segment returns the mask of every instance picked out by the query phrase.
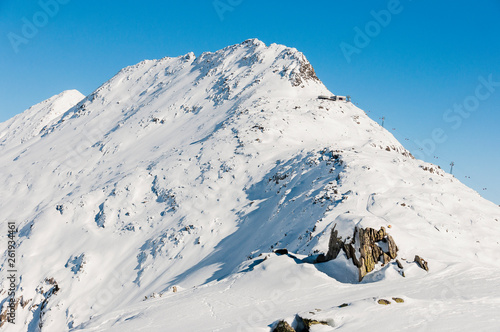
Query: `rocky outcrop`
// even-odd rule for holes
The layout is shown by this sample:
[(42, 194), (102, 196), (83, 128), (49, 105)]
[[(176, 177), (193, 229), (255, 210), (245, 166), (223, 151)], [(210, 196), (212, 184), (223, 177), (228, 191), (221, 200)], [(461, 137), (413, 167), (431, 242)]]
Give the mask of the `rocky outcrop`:
[(328, 251), (325, 257), (327, 261), (336, 258), (344, 246), (344, 243), (338, 235), (338, 231), (336, 230), (335, 229), (336, 225), (335, 225), (332, 230), (329, 242)]
[(300, 67), (297, 73), (296, 69), (292, 74), (291, 81), (293, 86), (300, 86), (304, 84), (305, 82), (309, 81), (313, 81), (320, 82), (320, 81), (317, 76), (314, 69), (311, 64), (307, 61), (303, 55), (301, 57), (300, 63)]
[[(392, 302), (389, 300), (383, 299), (379, 299), (377, 302), (378, 304), (383, 305), (390, 305)], [(392, 297), (392, 301), (393, 300), (397, 303), (404, 303), (404, 299), (396, 297)]]
[(275, 328), (274, 327), (273, 332), (296, 332), (286, 321), (282, 320), (280, 321), (279, 321)]
[(288, 250), (286, 248), (284, 249), (278, 249), (274, 250), (274, 254), (275, 253), (279, 255), (286, 255), (288, 254)]
[(429, 263), (422, 258), (420, 256), (416, 255), (414, 259), (414, 261), (418, 264), (420, 268), (424, 269), (425, 271), (429, 271), (428, 264)]
[(380, 262), (385, 265), (397, 257), (398, 248), (393, 238), (389, 235), (383, 226), (378, 231), (372, 228), (360, 228), (356, 227), (354, 233), (352, 240), (350, 242), (344, 241), (338, 236), (338, 232), (335, 228), (336, 224), (331, 233), (328, 251), (326, 256), (319, 256), (316, 262), (326, 261), (335, 259), (342, 249), (346, 254), (347, 258), (352, 260), (355, 266), (357, 266), (359, 271), (359, 280), (361, 281), (369, 272), (373, 271), (377, 263)]
[[(309, 332), (314, 325), (328, 325), (328, 322), (320, 320), (315, 319), (310, 317), (303, 317), (299, 315), (296, 315), (296, 319), (297, 323), (296, 330), (298, 332)], [(313, 313), (311, 312), (311, 314), (315, 314)]]
[(379, 304), (384, 305), (389, 305), (392, 303), (388, 300), (384, 299), (380, 299), (376, 302)]

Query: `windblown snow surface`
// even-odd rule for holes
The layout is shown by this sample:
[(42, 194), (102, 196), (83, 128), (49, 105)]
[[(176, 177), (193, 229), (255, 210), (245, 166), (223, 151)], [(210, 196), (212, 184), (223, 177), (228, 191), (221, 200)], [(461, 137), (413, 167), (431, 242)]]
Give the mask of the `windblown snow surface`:
[[(434, 165), (413, 158), (395, 138), (350, 102), (317, 99), (319, 95), (330, 95), (304, 56), (293, 48), (251, 40), (215, 52), (146, 61), (124, 69), (88, 97), (72, 90), (51, 98), (0, 125), (1, 286), (0, 299), (3, 313), (8, 305), (7, 221), (17, 223), (17, 311), (15, 324), (3, 323), (3, 331), (271, 331), (280, 319), (297, 326), (297, 314), (328, 322), (312, 326), (311, 331), (409, 330), (434, 331), (452, 330), (493, 331), (500, 330), (500, 208)], [(336, 259), (313, 265), (316, 255), (327, 252), (330, 233), (335, 224), (342, 238), (352, 237), (355, 227), (386, 228), (398, 246), (404, 277), (394, 261), (376, 269), (359, 282), (356, 268), (342, 251)], [(424, 258), (430, 267), (427, 273), (413, 261), (416, 254)], [(286, 247), (292, 255), (277, 255), (273, 250)], [(379, 298), (390, 300), (390, 305), (378, 305)], [(405, 303), (396, 303), (392, 297), (402, 298)]]

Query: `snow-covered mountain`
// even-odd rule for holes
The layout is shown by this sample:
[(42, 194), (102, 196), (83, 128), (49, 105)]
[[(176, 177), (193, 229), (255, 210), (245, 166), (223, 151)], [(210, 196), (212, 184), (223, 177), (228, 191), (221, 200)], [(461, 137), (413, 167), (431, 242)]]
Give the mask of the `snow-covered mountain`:
[[(500, 249), (500, 208), (434, 165), (413, 158), (395, 138), (350, 102), (317, 98), (332, 95), (320, 81), (305, 56), (296, 49), (274, 44), (268, 46), (254, 39), (211, 53), (145, 61), (124, 69), (86, 98), (74, 90), (55, 96), (0, 125), (0, 207), (2, 214), (1, 303), (4, 322), (9, 299), (7, 224), (12, 221), (17, 226), (16, 324), (3, 323), (4, 331), (271, 331), (281, 319), (300, 331), (307, 318), (317, 322), (310, 331), (419, 329), (426, 330), (458, 329), (495, 330), (500, 326), (500, 264), (497, 256)], [(416, 254), (429, 264), (426, 271), (415, 261)], [(388, 300), (390, 305), (378, 304), (381, 299)]]

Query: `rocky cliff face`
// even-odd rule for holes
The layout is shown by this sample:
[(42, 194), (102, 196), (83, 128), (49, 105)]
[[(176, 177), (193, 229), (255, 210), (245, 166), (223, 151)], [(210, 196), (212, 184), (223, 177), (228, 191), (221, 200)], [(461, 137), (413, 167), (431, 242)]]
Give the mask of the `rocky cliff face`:
[(351, 241), (342, 241), (334, 227), (331, 232), (327, 255), (320, 258), (320, 262), (328, 261), (336, 258), (342, 249), (349, 260), (350, 259), (353, 263), (358, 269), (360, 282), (367, 274), (375, 269), (376, 265), (380, 262), (382, 266), (389, 263), (397, 257), (398, 248), (392, 237), (388, 234), (383, 226), (377, 231), (371, 227), (365, 229), (356, 227), (353, 235)]

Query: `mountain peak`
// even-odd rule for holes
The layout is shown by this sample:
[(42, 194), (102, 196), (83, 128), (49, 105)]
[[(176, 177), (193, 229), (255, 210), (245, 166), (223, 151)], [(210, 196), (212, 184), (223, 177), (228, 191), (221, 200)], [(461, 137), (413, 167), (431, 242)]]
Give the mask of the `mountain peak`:
[(251, 45), (259, 47), (264, 47), (266, 46), (265, 43), (256, 38), (249, 38), (241, 43), (241, 45), (245, 45), (246, 46)]
[[(221, 58), (237, 58), (242, 64), (253, 65), (257, 62), (262, 62), (267, 58), (274, 58), (275, 61), (282, 60), (280, 64), (287, 72), (280, 70), (276, 71), (277, 66), (271, 66), (274, 73), (278, 72), (283, 77), (288, 77), (293, 86), (303, 86), (310, 81), (318, 83), (321, 83), (317, 77), (313, 68), (303, 53), (294, 48), (291, 48), (284, 45), (272, 44), (268, 46), (263, 42), (255, 38), (246, 40), (242, 43), (230, 46), (213, 53), (209, 52), (204, 53), (199, 57), (203, 60), (212, 59), (212, 61), (216, 61)], [(245, 63), (244, 60), (253, 59)]]

